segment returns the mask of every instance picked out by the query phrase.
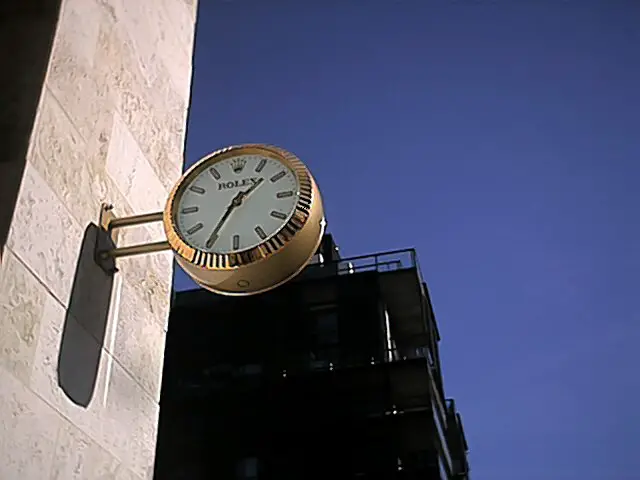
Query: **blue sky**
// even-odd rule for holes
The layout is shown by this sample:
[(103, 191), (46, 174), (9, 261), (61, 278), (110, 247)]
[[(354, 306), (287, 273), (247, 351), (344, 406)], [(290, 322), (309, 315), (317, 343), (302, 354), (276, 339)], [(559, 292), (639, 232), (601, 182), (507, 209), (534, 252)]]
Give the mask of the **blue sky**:
[[(455, 397), (464, 419), (474, 480), (623, 480), (640, 478), (640, 356), (635, 349), (640, 341), (639, 279), (640, 275), (640, 2), (619, 0), (387, 1), (200, 0), (193, 93), (187, 144), (187, 164), (218, 147), (245, 142), (274, 143), (295, 152), (310, 166), (323, 192), (330, 229), (346, 256), (414, 246), (431, 292), (442, 336), (441, 351), (447, 396)], [(191, 286), (180, 271), (176, 279), (178, 290)]]

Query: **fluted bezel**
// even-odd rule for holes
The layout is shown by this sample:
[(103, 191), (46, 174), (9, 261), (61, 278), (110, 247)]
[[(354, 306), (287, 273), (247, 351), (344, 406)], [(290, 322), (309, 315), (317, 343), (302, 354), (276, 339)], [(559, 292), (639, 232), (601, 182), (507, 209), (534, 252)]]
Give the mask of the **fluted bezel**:
[[(164, 228), (168, 241), (176, 255), (195, 266), (211, 271), (228, 271), (261, 262), (276, 254), (286, 247), (307, 222), (314, 204), (314, 182), (309, 171), (297, 156), (281, 148), (263, 144), (245, 144), (223, 148), (204, 157), (186, 171), (171, 191), (163, 215)], [(204, 251), (189, 244), (177, 225), (178, 206), (184, 193), (196, 176), (220, 162), (236, 156), (256, 154), (275, 159), (290, 169), (296, 177), (299, 187), (299, 195), (292, 216), (277, 232), (256, 246), (242, 251), (229, 253), (216, 253)]]

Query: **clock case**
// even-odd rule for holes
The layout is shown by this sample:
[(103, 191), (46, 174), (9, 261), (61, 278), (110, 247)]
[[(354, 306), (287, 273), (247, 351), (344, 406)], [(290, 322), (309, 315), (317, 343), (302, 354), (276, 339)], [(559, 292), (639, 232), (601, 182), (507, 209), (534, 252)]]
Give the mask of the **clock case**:
[[(163, 223), (168, 242), (173, 250), (178, 264), (201, 286), (218, 294), (239, 296), (262, 293), (279, 286), (297, 275), (309, 262), (319, 246), (324, 232), (324, 212), (320, 192), (309, 170), (296, 156), (278, 147), (259, 144), (250, 144), (228, 147), (211, 153), (187, 170), (171, 191), (163, 213)], [(219, 162), (240, 155), (260, 155), (273, 158), (292, 170), (297, 177), (300, 193), (293, 215), (280, 230), (257, 246), (243, 251), (225, 254), (206, 252), (192, 246), (183, 238), (176, 224), (177, 209), (182, 195), (192, 179)]]

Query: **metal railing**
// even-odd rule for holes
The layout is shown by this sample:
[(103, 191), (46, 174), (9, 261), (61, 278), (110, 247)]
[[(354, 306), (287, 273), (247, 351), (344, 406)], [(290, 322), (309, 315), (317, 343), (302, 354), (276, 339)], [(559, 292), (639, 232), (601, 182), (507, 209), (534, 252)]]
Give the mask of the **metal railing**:
[(469, 466), (466, 454), (468, 449), (461, 419), (456, 407), (455, 401), (452, 399), (447, 399), (445, 400), (447, 414), (449, 417), (449, 424), (447, 428), (447, 431), (450, 437), (453, 429), (453, 435), (459, 438), (460, 444), (462, 448), (462, 452), (459, 452), (453, 462), (453, 473), (455, 478), (463, 478), (468, 480)]
[(408, 360), (425, 359), (425, 367), (428, 373), (429, 379), (425, 379), (430, 385), (434, 393), (436, 406), (442, 417), (442, 421), (446, 428), (447, 420), (440, 398), (440, 393), (436, 386), (431, 369), (428, 364), (427, 347), (401, 351), (397, 348), (381, 350), (374, 354), (361, 353), (345, 355), (345, 351), (340, 351), (339, 345), (331, 347), (322, 348), (288, 361), (272, 363), (271, 365), (260, 365), (256, 364), (244, 365), (221, 364), (194, 368), (189, 375), (183, 375), (177, 382), (175, 386), (179, 389), (207, 388), (220, 388), (230, 380), (244, 382), (242, 379), (268, 382), (276, 377), (286, 377), (372, 366), (383, 364), (391, 364)]
[[(342, 350), (339, 344), (315, 349), (316, 355), (311, 354), (307, 368), (311, 367), (311, 370), (319, 371), (324, 370), (330, 371), (347, 368), (353, 368), (383, 364), (391, 363), (416, 359), (428, 359), (428, 347), (425, 346), (411, 349), (402, 349), (396, 348), (380, 350), (374, 354), (359, 353), (351, 354), (344, 354), (349, 350)], [(304, 369), (304, 362), (297, 362), (298, 369)]]
[(445, 430), (446, 432), (447, 426), (443, 422), (436, 408), (435, 404), (432, 404), (432, 410), (433, 418), (436, 429), (441, 446), (441, 450), (444, 455), (448, 465), (448, 469), (451, 470), (453, 466), (453, 463), (447, 440)]
[(332, 270), (336, 271), (338, 275), (350, 274), (371, 271), (378, 272), (387, 272), (415, 268), (419, 269), (416, 252), (415, 249), (402, 249), (372, 254), (346, 258), (330, 262), (319, 262), (310, 264), (307, 268), (312, 269), (322, 268), (330, 271)]

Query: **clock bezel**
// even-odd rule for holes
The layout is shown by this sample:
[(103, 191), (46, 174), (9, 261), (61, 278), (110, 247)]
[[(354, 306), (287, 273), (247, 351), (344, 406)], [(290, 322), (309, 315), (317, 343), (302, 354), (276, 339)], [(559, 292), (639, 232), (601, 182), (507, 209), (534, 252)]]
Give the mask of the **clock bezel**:
[[(251, 265), (261, 262), (281, 251), (305, 225), (309, 219), (313, 203), (313, 180), (306, 167), (297, 156), (279, 147), (263, 144), (245, 144), (227, 147), (208, 154), (187, 170), (176, 184), (169, 195), (163, 215), (163, 221), (167, 240), (174, 252), (184, 260), (200, 268), (211, 271), (232, 271), (244, 266)], [(176, 220), (180, 200), (193, 179), (207, 169), (220, 162), (241, 155), (260, 155), (275, 159), (291, 170), (296, 177), (299, 187), (299, 195), (292, 215), (277, 232), (254, 247), (237, 252), (223, 253), (208, 252), (192, 246), (179, 230)]]

